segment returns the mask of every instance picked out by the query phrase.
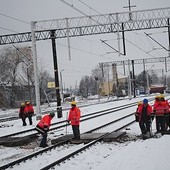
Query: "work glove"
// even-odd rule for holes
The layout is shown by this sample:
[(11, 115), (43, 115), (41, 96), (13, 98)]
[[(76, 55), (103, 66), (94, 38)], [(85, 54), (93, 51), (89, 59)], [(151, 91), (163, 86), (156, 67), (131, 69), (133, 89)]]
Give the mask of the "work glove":
[(139, 115), (135, 114), (135, 121), (138, 122), (139, 122)]
[(153, 122), (155, 114), (151, 114), (151, 119)]
[(49, 130), (48, 126), (44, 125), (44, 131), (48, 131)]
[(135, 112), (135, 115), (139, 116), (139, 112)]

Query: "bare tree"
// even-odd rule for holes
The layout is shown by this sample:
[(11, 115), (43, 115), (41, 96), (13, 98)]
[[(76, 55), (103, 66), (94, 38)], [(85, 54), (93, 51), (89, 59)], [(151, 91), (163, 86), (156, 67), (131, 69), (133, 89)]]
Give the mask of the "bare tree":
[[(50, 74), (46, 71), (45, 71), (42, 69), (41, 69), (39, 77), (40, 87), (40, 95), (41, 103), (43, 103), (49, 100), (56, 94), (55, 89), (53, 89), (49, 90), (47, 86), (48, 82), (54, 81), (54, 77), (53, 79)], [(50, 96), (46, 96), (49, 94), (50, 92)]]
[(21, 48), (13, 47), (6, 47), (1, 50), (0, 57), (0, 66), (1, 64), (0, 70), (2, 74), (0, 75), (1, 89), (4, 89), (4, 91), (1, 90), (1, 96), (3, 96), (5, 101), (6, 102), (7, 102), (10, 107), (14, 107), (16, 103), (16, 96), (17, 86), (23, 87), (24, 83), (25, 85), (27, 75), (24, 71), (24, 65), (28, 64), (28, 63), (32, 62), (31, 55), (31, 50), (27, 47), (19, 47)]

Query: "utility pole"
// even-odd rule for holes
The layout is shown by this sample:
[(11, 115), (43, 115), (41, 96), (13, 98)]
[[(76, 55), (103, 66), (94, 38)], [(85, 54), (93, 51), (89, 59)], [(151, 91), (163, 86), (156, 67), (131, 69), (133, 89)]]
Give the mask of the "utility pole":
[(128, 79), (128, 93), (129, 91), (128, 96), (129, 94), (129, 99), (132, 99), (131, 84), (131, 80), (130, 71), (130, 61), (128, 59), (128, 70), (129, 74)]
[(149, 76), (149, 72), (154, 65), (153, 65), (148, 69), (147, 69), (145, 73), (146, 73), (146, 77), (147, 85), (147, 94), (150, 95), (150, 89)]
[(169, 42), (168, 51), (168, 55), (170, 58), (170, 22), (168, 17), (168, 38)]
[(100, 102), (99, 91), (99, 85), (98, 81), (99, 79), (96, 75), (95, 79), (96, 83), (96, 94), (98, 95), (98, 99)]
[(135, 77), (134, 64), (134, 60), (130, 61), (132, 62), (132, 73), (133, 83), (133, 87), (134, 99), (136, 96), (136, 84)]
[(64, 70), (63, 68), (60, 72), (60, 81), (62, 93), (62, 98), (64, 103), (64, 94), (63, 89), (64, 91), (63, 86), (62, 75), (62, 71), (64, 71)]
[[(168, 48), (168, 57), (170, 57), (170, 26), (169, 17), (168, 19), (168, 39), (169, 43)], [(166, 73), (166, 77), (167, 89), (169, 89), (168, 82), (168, 75), (167, 74), (168, 70)]]
[(110, 97), (110, 83), (109, 78), (110, 80), (109, 75), (109, 70), (108, 72), (108, 100)]
[(147, 94), (150, 95), (149, 84), (149, 70), (146, 71), (147, 84)]
[[(150, 34), (145, 33), (146, 35), (147, 36), (155, 42), (165, 50), (168, 51), (168, 57), (170, 57), (170, 30), (169, 17), (167, 21), (168, 23), (168, 33), (169, 45), (168, 49), (164, 46), (149, 35)], [(165, 80), (165, 86), (168, 87), (167, 78), (167, 71), (168, 73), (167, 64), (167, 59), (165, 56), (165, 76), (164, 74)]]
[(40, 120), (42, 117), (42, 115), (40, 105), (40, 91), (39, 86), (38, 71), (37, 57), (36, 44), (36, 38), (35, 34), (36, 22), (31, 22), (31, 35), (32, 45), (33, 61), (34, 71), (35, 87), (36, 103), (36, 120)]
[(122, 7), (124, 8), (128, 8), (129, 10), (129, 20), (132, 20), (132, 16), (131, 9), (132, 7), (136, 7), (136, 5), (131, 6), (131, 4), (130, 0), (128, 0), (128, 6)]
[(29, 64), (27, 67), (27, 78), (28, 82), (29, 94), (29, 99), (31, 103), (32, 98), (31, 97), (31, 92), (30, 83), (29, 79), (30, 81), (29, 70), (28, 71), (29, 67), (33, 64)]
[(56, 92), (57, 102), (57, 114), (58, 118), (61, 118), (62, 117), (62, 113), (61, 100), (60, 96), (59, 83), (58, 67), (57, 58), (56, 48), (55, 37), (55, 32), (54, 30), (52, 31), (51, 32), (52, 48), (53, 53), (54, 67), (55, 83)]

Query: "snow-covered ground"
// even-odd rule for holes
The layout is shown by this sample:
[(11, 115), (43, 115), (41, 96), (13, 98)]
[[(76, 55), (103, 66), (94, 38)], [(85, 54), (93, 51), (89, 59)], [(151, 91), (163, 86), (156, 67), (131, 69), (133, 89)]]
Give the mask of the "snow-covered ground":
[[(84, 152), (65, 162), (54, 168), (57, 169), (64, 170), (68, 168), (72, 170), (86, 170), (90, 169), (95, 170), (101, 170), (105, 169), (110, 170), (149, 170), (168, 170), (170, 166), (170, 162), (168, 161), (170, 153), (169, 147), (170, 139), (170, 135), (165, 135), (159, 138), (153, 138), (145, 140), (139, 139), (135, 141), (128, 141), (124, 143), (120, 143), (116, 142), (106, 143), (102, 142), (97, 144)], [(8, 147), (0, 146), (0, 164), (2, 165), (7, 163), (11, 161), (14, 157), (17, 158), (24, 155), (40, 149), (37, 142), (34, 148), (16, 147)], [(116, 119), (120, 114), (122, 115), (134, 112), (136, 110), (136, 106), (128, 109), (114, 113), (111, 118), (111, 115), (107, 115), (99, 118), (94, 121), (82, 122), (80, 126), (80, 131), (84, 132), (90, 129), (94, 126), (98, 126), (103, 123), (111, 121), (111, 119)], [(21, 120), (12, 121), (0, 123), (1, 136), (15, 132), (35, 127), (37, 121), (35, 117), (33, 119), (33, 125), (29, 125), (25, 127), (22, 126)], [(101, 110), (141, 100), (145, 97), (129, 100), (127, 99), (125, 100), (110, 102), (81, 108), (82, 115)], [(129, 129), (125, 131), (130, 135), (140, 135), (140, 130), (137, 122), (136, 124), (131, 125)], [(47, 163), (63, 154), (59, 147), (56, 151), (56, 155), (44, 155), (44, 159)], [(33, 169), (37, 170), (40, 168), (35, 165), (34, 167), (34, 162), (30, 161), (30, 166), (22, 164), (20, 168), (24, 168), (26, 170)], [(56, 136), (62, 133), (72, 134), (71, 125), (61, 131), (56, 131), (55, 134)], [(53, 122), (57, 122), (61, 120), (65, 120), (67, 115), (67, 110), (63, 112), (63, 118), (58, 119), (57, 116), (54, 118)], [(8, 111), (0, 111), (0, 115), (4, 114), (11, 114), (15, 112), (16, 115), (18, 110), (12, 110)], [(155, 131), (155, 122), (153, 122), (152, 130)], [(49, 134), (48, 138), (51, 138), (53, 135)], [(18, 169), (16, 166), (12, 169)], [(88, 101), (85, 102), (88, 104)]]

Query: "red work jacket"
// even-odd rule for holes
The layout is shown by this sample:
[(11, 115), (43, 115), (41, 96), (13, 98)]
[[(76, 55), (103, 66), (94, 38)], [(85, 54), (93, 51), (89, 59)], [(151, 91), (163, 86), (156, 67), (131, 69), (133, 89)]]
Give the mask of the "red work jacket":
[(49, 128), (51, 125), (51, 120), (54, 118), (49, 115), (45, 115), (38, 123), (37, 126), (43, 129), (44, 129), (44, 125), (45, 126)]
[[(144, 105), (143, 103), (142, 105), (140, 105), (137, 112), (139, 113), (139, 123), (141, 120), (142, 112)], [(147, 108), (147, 116), (150, 116), (152, 112), (152, 108), (148, 103)]]
[(25, 107), (26, 106), (21, 106), (19, 109), (19, 118), (26, 118), (25, 111), (24, 113)]
[(162, 116), (166, 113), (169, 113), (169, 104), (168, 106), (167, 101), (158, 101), (154, 103), (153, 109), (157, 117), (158, 116)]
[(25, 106), (24, 113), (28, 115), (29, 114), (34, 114), (34, 110), (32, 105), (29, 104)]
[(79, 125), (80, 124), (80, 120), (81, 114), (80, 109), (78, 107), (74, 107), (70, 109), (69, 113), (68, 120), (71, 121), (71, 125)]
[(165, 109), (165, 114), (170, 114), (170, 106), (168, 100), (166, 100), (164, 101)]

